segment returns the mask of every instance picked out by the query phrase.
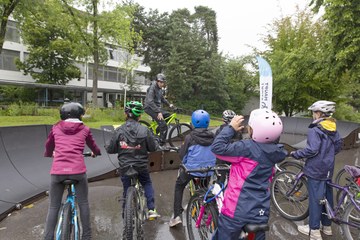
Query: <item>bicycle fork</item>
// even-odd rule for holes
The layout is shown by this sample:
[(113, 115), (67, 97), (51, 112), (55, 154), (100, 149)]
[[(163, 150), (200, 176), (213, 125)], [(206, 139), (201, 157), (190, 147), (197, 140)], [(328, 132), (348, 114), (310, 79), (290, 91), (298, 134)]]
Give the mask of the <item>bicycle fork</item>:
[[(196, 222), (196, 228), (199, 228), (201, 225), (201, 221), (203, 217), (205, 210), (206, 206), (204, 205), (202, 205), (200, 209), (199, 215)], [(207, 225), (205, 226), (209, 226), (212, 220), (212, 218), (211, 213), (208, 217), (208, 218), (205, 224)]]

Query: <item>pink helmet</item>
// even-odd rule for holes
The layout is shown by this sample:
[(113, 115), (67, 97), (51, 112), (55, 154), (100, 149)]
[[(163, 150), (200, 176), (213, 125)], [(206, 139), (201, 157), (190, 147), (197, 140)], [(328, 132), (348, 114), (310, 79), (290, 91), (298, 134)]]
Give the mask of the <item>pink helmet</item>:
[(264, 143), (268, 143), (276, 141), (280, 136), (283, 129), (283, 125), (281, 120), (276, 113), (271, 110), (267, 109), (256, 109), (251, 112), (249, 119), (248, 124), (252, 129), (253, 131), (252, 135), (252, 139), (257, 142)]

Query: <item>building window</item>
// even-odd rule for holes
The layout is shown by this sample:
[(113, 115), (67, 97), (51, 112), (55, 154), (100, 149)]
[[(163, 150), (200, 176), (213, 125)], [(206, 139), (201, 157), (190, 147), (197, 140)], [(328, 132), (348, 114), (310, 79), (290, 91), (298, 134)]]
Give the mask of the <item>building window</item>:
[(18, 71), (20, 70), (16, 67), (15, 60), (18, 58), (20, 58), (20, 52), (16, 51), (9, 50), (3, 49), (1, 54), (0, 55), (0, 69), (7, 70)]
[(107, 67), (109, 66), (105, 67), (104, 72), (104, 80), (107, 81), (117, 82), (117, 68), (113, 67)]
[(13, 21), (9, 20), (7, 23), (5, 38), (6, 41), (8, 41), (20, 43), (20, 37), (19, 30), (17, 28), (17, 23)]

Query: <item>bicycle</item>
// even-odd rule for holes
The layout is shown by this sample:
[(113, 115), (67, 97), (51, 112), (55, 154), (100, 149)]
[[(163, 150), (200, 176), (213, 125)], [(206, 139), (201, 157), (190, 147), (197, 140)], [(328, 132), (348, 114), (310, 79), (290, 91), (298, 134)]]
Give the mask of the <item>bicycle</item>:
[[(302, 220), (309, 216), (308, 194), (307, 187), (307, 180), (303, 172), (296, 174), (290, 171), (284, 171), (277, 174), (274, 179), (271, 186), (271, 198), (276, 208), (280, 215), (289, 220)], [(327, 184), (332, 187), (338, 189), (341, 193), (339, 200), (335, 207), (331, 207), (326, 198), (320, 201), (320, 203), (325, 205), (328, 218), (332, 220), (335, 223), (341, 226), (345, 238), (349, 240), (360, 238), (360, 200), (359, 193), (353, 194), (349, 186), (342, 186), (328, 181)], [(357, 167), (351, 167), (345, 170), (354, 178), (360, 177), (353, 174), (357, 171), (351, 171), (351, 169)], [(349, 201), (345, 206), (344, 201)]]
[(145, 207), (146, 202), (144, 190), (138, 179), (138, 171), (131, 166), (130, 166), (125, 175), (131, 179), (131, 184), (127, 190), (125, 202), (124, 217), (124, 224), (123, 239), (129, 239), (127, 240), (138, 239), (144, 239), (144, 233), (143, 226), (147, 217), (147, 213)]
[[(164, 119), (167, 125), (168, 129), (169, 129), (170, 124), (172, 126), (169, 131), (167, 138), (169, 143), (171, 147), (175, 147), (174, 143), (179, 142), (183, 142), (185, 138), (185, 136), (191, 132), (192, 128), (190, 124), (186, 123), (180, 123), (180, 121), (177, 116), (177, 114), (182, 110), (179, 108), (174, 108), (174, 112), (168, 117)], [(158, 124), (153, 118), (151, 123), (150, 123), (144, 120), (139, 120), (139, 123), (144, 125), (150, 129), (154, 134), (155, 135), (159, 136), (160, 134), (158, 127)], [(175, 122), (175, 124), (171, 123)]]
[(207, 187), (203, 186), (197, 188), (191, 197), (188, 203), (186, 211), (187, 227), (189, 238), (190, 240), (197, 239), (210, 239), (213, 234), (217, 228), (217, 222), (219, 211), (222, 205), (222, 201), (220, 197), (222, 194), (226, 186), (226, 182), (224, 183), (220, 182), (221, 175), (220, 171), (229, 171), (230, 166), (223, 164), (219, 164), (212, 167), (201, 168), (197, 169), (192, 169), (190, 170), (183, 167), (187, 173), (211, 173), (212, 175)]
[[(356, 178), (355, 180), (345, 169), (348, 165), (345, 165), (336, 175), (335, 180), (335, 184), (343, 186), (348, 185), (350, 186), (350, 189), (357, 189), (357, 185), (355, 182)], [(338, 202), (339, 198), (339, 190), (336, 195), (336, 199)], [(360, 166), (355, 165), (354, 167), (355, 167), (360, 170)]]
[[(75, 240), (80, 240), (80, 234), (81, 232), (79, 219), (78, 208), (76, 200), (76, 193), (75, 186), (77, 183), (77, 181), (68, 179), (63, 181), (63, 185), (64, 184), (67, 191), (67, 195), (66, 199), (61, 208), (59, 212), (59, 216), (56, 229), (56, 240), (66, 240), (70, 239)], [(83, 153), (84, 157), (88, 157), (92, 156), (92, 152)]]

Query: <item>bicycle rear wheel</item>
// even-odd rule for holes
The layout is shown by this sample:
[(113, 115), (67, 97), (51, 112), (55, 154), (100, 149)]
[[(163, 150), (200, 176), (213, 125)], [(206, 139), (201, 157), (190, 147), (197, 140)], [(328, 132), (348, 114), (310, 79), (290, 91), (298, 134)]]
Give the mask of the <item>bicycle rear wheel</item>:
[(344, 223), (341, 225), (345, 239), (350, 240), (356, 240), (360, 239), (360, 213), (352, 202), (346, 207), (342, 220), (351, 224), (352, 225), (344, 224)]
[(301, 177), (296, 184), (296, 179), (297, 175), (290, 171), (284, 171), (275, 175), (275, 177), (271, 185), (271, 198), (274, 205), (280, 215), (289, 220), (294, 220), (296, 221), (305, 219), (309, 213), (309, 206), (308, 193), (307, 182), (305, 177)]
[(179, 125), (175, 125), (171, 128), (169, 132), (168, 139), (170, 146), (175, 147), (176, 145), (176, 143), (181, 144), (184, 140), (186, 135), (190, 134), (190, 133), (192, 129), (190, 125), (185, 123), (180, 123)]
[(61, 240), (69, 240), (71, 235), (72, 229), (72, 213), (71, 204), (70, 202), (66, 202), (63, 207), (61, 228), (60, 239)]
[(196, 227), (196, 223), (198, 219), (200, 211), (203, 201), (203, 194), (195, 193), (190, 199), (186, 211), (187, 227), (189, 238), (190, 240), (199, 239), (204, 240), (211, 239), (211, 237), (215, 231), (218, 225), (217, 223), (218, 217), (218, 212), (217, 207), (215, 201), (213, 201), (205, 205), (205, 211), (201, 220), (199, 228)]
[(134, 187), (129, 187), (127, 191), (125, 206), (124, 225), (124, 234), (123, 239), (129, 239), (127, 240), (138, 239), (143, 239), (143, 231), (142, 224), (143, 226), (140, 210), (140, 203), (138, 198), (137, 191)]

